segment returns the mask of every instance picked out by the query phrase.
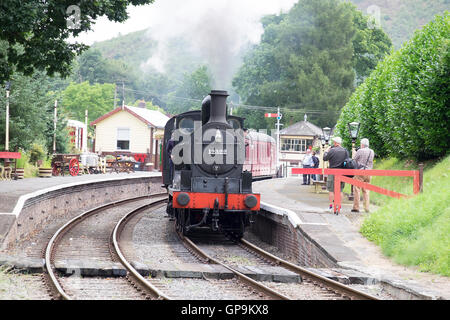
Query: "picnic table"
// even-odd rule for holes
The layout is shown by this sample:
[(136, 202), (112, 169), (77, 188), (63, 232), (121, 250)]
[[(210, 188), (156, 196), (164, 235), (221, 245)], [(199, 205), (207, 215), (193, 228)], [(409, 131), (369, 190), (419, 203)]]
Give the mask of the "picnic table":
[[(0, 164), (0, 180), (11, 180), (12, 178), (12, 173), (13, 169), (11, 165), (14, 163), (14, 172), (16, 171), (17, 163), (17, 159), (21, 159), (21, 153), (17, 152), (1, 151), (0, 154), (0, 159), (4, 159), (4, 165)], [(17, 176), (15, 172), (13, 178), (17, 178)], [(14, 161), (9, 160), (14, 158)]]
[(117, 172), (115, 173), (125, 172), (129, 173), (131, 172), (135, 172), (134, 165), (137, 162), (130, 158), (127, 158), (120, 156), (116, 156), (115, 159), (107, 159), (107, 166), (110, 170), (110, 172)]

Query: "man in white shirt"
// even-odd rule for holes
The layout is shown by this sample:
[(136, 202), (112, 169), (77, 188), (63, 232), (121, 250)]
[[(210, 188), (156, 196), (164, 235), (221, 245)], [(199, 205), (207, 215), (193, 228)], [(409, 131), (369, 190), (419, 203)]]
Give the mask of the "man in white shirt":
[[(312, 157), (311, 150), (312, 149), (307, 149), (306, 153), (303, 159), (302, 164), (303, 168), (313, 168), (314, 164)], [(303, 174), (303, 181), (302, 185), (310, 185), (310, 174)]]

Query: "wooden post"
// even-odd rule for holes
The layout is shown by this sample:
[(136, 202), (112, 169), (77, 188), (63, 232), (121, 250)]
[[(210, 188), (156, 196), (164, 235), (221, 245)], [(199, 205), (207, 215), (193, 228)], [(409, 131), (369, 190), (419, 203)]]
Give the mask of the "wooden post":
[(5, 151), (9, 151), (9, 97), (10, 91), (9, 93), (9, 88), (7, 88), (6, 93), (6, 119), (5, 138)]
[(419, 187), (420, 193), (423, 193), (423, 173), (424, 165), (423, 163), (419, 163)]
[(54, 125), (53, 142), (53, 154), (57, 153), (56, 152), (56, 138), (57, 120), (57, 100), (55, 100), (54, 109)]

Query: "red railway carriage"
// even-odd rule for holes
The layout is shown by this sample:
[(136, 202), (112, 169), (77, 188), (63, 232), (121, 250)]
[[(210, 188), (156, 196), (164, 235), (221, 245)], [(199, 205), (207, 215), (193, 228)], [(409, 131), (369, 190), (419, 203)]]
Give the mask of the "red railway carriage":
[(273, 177), (276, 177), (276, 140), (266, 134), (255, 132), (250, 132), (246, 137), (245, 141), (246, 143), (246, 157), (243, 169), (251, 172), (254, 180)]

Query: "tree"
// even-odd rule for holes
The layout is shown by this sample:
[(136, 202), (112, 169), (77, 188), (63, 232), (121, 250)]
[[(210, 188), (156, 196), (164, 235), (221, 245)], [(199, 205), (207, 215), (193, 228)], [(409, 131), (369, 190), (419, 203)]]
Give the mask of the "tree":
[(336, 131), (350, 144), (349, 139), (345, 133), (348, 122), (357, 121), (361, 122), (361, 137), (369, 138), (371, 145), (379, 156), (390, 156), (420, 160), (432, 159), (447, 155), (450, 147), (448, 136), (450, 119), (449, 103), (450, 91), (450, 15), (447, 10), (442, 16), (438, 16), (421, 30), (416, 31), (414, 37), (400, 49), (392, 53), (382, 61), (354, 94), (343, 110), (336, 127)]
[[(368, 29), (367, 20), (353, 5), (336, 0), (300, 0), (288, 13), (277, 16), (268, 16), (263, 19), (264, 33), (260, 44), (254, 47), (244, 59), (244, 63), (234, 79), (233, 84), (245, 104), (273, 107), (279, 106), (295, 112), (289, 112), (291, 121), (300, 121), (306, 112), (312, 121), (321, 126), (332, 126), (338, 118), (340, 110), (345, 104), (355, 88), (355, 77), (365, 77), (390, 48), (390, 41), (381, 30)], [(364, 41), (364, 45), (354, 46)]]
[[(36, 72), (32, 77), (26, 76), (19, 73), (15, 74), (11, 82), (10, 101), (10, 112), (9, 131), (10, 137), (9, 142), (11, 150), (21, 149), (28, 150), (34, 142), (40, 141), (42, 145), (46, 146), (47, 151), (51, 152), (53, 148), (53, 123), (54, 115), (53, 111), (55, 99), (59, 99), (58, 95), (49, 91), (50, 84), (49, 77), (42, 72)], [(66, 126), (66, 121), (64, 113), (59, 112), (57, 127), (57, 148), (58, 152), (64, 152), (68, 144), (68, 139), (67, 132), (63, 131)], [(0, 122), (0, 150), (4, 150), (5, 140), (5, 99), (0, 99), (0, 117), (3, 121)], [(5, 90), (1, 87), (0, 96), (5, 97)]]
[(354, 53), (353, 64), (356, 74), (358, 85), (362, 83), (370, 74), (372, 70), (374, 70), (378, 63), (391, 51), (393, 47), (391, 39), (388, 36), (382, 29), (374, 27), (369, 27), (368, 17), (363, 15), (362, 12), (353, 7), (354, 14), (354, 23), (357, 29), (353, 42)]
[(201, 101), (211, 92), (211, 79), (206, 66), (202, 66), (190, 74), (186, 74), (183, 81), (177, 90), (169, 94), (168, 96), (167, 111), (172, 114), (177, 114), (192, 110), (197, 110), (201, 108)]
[(66, 76), (70, 73), (71, 64), (76, 54), (80, 54), (88, 46), (76, 42), (72, 43), (66, 42), (71, 36), (75, 38), (82, 32), (89, 31), (97, 18), (105, 15), (110, 21), (122, 22), (129, 18), (126, 9), (128, 5), (141, 5), (150, 3), (154, 0), (100, 0), (82, 1), (75, 5), (73, 1), (63, 0), (49, 0), (45, 1), (27, 0), (1, 0), (0, 5), (0, 40), (7, 41), (7, 48), (0, 55), (0, 85), (8, 80), (15, 71), (21, 72), (25, 75), (30, 75), (36, 70), (45, 70), (50, 77), (56, 73)]
[(110, 111), (112, 111), (114, 106), (114, 84), (97, 84), (91, 85), (86, 81), (81, 83), (71, 83), (62, 93), (62, 101), (61, 105), (65, 113), (72, 119), (84, 122), (86, 108), (88, 111), (88, 123), (96, 119)]

